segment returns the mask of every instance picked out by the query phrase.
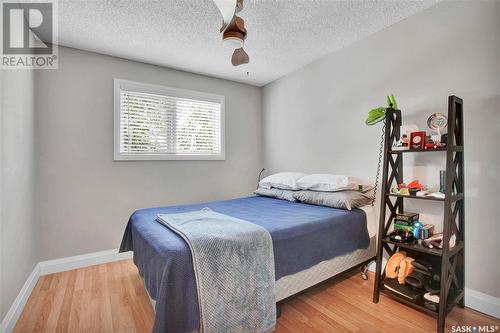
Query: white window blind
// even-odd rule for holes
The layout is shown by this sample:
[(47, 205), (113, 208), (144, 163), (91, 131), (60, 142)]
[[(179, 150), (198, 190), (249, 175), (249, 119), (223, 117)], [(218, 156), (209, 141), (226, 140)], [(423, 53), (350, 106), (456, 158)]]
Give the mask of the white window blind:
[(118, 135), (115, 135), (115, 159), (224, 159), (223, 118), (224, 96), (143, 84), (121, 80), (115, 80), (115, 132), (118, 126)]

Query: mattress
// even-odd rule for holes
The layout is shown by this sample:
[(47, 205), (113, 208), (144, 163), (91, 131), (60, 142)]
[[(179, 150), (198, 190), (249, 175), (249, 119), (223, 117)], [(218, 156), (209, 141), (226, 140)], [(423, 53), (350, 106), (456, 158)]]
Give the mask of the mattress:
[(134, 250), (134, 262), (137, 266), (151, 297), (156, 300), (154, 332), (189, 332), (198, 328), (199, 323), (196, 287), (189, 248), (180, 237), (155, 221), (156, 215), (196, 210), (208, 207), (215, 211), (260, 225), (269, 231), (273, 240), (277, 285), (283, 277), (289, 277), (319, 264), (361, 249), (368, 249), (371, 243), (369, 235), (370, 225), (367, 221), (367, 213), (359, 209), (349, 211), (261, 197), (250, 197), (231, 200), (190, 205), (153, 208), (136, 211), (129, 220), (122, 242), (121, 251)]

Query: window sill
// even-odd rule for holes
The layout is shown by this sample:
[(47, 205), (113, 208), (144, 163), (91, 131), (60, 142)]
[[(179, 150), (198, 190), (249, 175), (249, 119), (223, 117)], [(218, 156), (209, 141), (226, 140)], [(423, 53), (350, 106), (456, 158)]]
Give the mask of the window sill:
[(125, 154), (115, 154), (114, 161), (225, 161), (225, 155), (176, 155), (154, 154), (126, 155)]

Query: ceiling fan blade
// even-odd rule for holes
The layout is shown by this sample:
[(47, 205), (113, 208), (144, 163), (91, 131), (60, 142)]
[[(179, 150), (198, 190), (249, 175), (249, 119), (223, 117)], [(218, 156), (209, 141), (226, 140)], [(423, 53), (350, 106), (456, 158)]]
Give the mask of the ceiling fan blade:
[(249, 57), (247, 53), (245, 52), (243, 48), (238, 48), (237, 50), (236, 48), (232, 56), (231, 61), (233, 65), (234, 66), (238, 66), (240, 65), (249, 63)]
[(236, 8), (237, 4), (237, 0), (213, 0), (220, 12), (223, 18), (223, 25), (221, 29), (222, 33), (232, 20), (235, 13)]

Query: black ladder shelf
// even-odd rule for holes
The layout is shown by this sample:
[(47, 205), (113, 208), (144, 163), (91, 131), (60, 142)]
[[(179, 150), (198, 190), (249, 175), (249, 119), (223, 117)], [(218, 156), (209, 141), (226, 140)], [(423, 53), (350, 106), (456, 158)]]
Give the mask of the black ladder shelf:
[[(464, 261), (465, 253), (464, 238), (465, 234), (464, 221), (464, 161), (463, 138), (463, 100), (455, 96), (450, 96), (448, 100), (448, 136), (446, 148), (442, 148), (430, 150), (392, 150), (393, 142), (400, 140), (400, 127), (402, 123), (401, 111), (389, 108), (386, 112), (386, 121), (381, 203), (379, 226), (379, 236), (377, 246), (377, 264), (373, 298), (373, 302), (378, 303), (381, 293), (393, 299), (437, 318), (437, 332), (444, 332), (446, 316), (456, 304), (464, 308)], [(429, 258), (440, 264), (440, 301), (437, 312), (423, 306), (423, 301), (419, 300), (412, 302), (385, 288), (383, 284), (385, 277), (382, 265), (382, 258), (385, 253), (390, 256), (401, 249), (421, 258)], [(443, 232), (443, 249), (430, 249), (418, 244), (396, 243), (391, 241), (387, 235), (397, 212), (404, 212), (404, 203), (406, 199), (443, 201), (444, 205)], [(403, 183), (403, 155), (410, 153), (430, 153), (439, 154), (439, 151), (446, 151), (446, 183), (444, 199), (399, 195), (390, 193), (390, 188), (396, 184)], [(447, 245), (453, 233), (456, 237), (456, 245), (451, 248)]]

